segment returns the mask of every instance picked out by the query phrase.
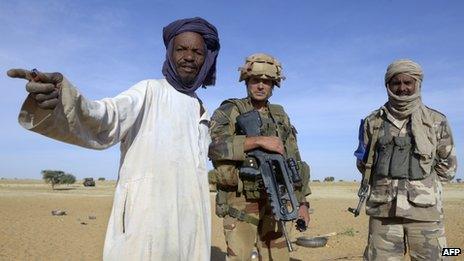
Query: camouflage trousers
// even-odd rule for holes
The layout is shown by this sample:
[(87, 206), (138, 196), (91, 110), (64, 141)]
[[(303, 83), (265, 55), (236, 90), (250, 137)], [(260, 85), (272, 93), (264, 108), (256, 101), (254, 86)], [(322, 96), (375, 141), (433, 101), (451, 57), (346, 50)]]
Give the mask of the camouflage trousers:
[(446, 242), (444, 226), (442, 221), (437, 222), (419, 221), (396, 217), (392, 218), (384, 218), (370, 217), (369, 224), (369, 229), (368, 242), (364, 254), (364, 260), (402, 260), (408, 250), (411, 260), (446, 260), (441, 255), (442, 248), (446, 247)]
[[(227, 253), (226, 260), (233, 261), (258, 260), (289, 260), (289, 254), (284, 236), (282, 232), (280, 224), (273, 218), (269, 204), (262, 200), (250, 201), (246, 201), (244, 196), (238, 197), (228, 197), (228, 204), (232, 207), (244, 212), (249, 215), (259, 220), (259, 226), (239, 220), (230, 216), (226, 216), (223, 221), (224, 234), (227, 246)], [(291, 222), (287, 222), (286, 226), (289, 236), (291, 232)]]

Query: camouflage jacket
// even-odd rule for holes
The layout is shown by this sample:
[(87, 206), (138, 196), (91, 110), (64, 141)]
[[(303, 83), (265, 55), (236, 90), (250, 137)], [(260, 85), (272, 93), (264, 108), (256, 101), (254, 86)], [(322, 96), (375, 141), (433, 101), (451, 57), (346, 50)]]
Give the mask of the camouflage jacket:
[[(443, 219), (442, 194), (442, 188), (441, 181), (449, 181), (454, 177), (457, 166), (456, 156), (450, 127), (445, 116), (439, 112), (428, 108), (434, 122), (433, 127), (435, 130), (437, 140), (435, 166), (432, 169), (431, 173), (427, 173), (423, 180), (394, 179), (387, 177), (380, 177), (375, 175), (375, 168), (372, 169), (371, 184), (371, 191), (366, 204), (366, 213), (371, 216), (380, 217), (401, 217), (415, 220), (428, 221), (437, 221)], [(407, 133), (411, 134), (410, 124), (406, 124), (409, 120), (403, 121), (399, 121), (392, 117), (381, 109), (375, 111), (364, 119), (364, 123), (361, 130), (364, 144), (369, 144), (375, 128), (379, 128), (381, 121), (388, 121), (390, 124), (390, 132), (392, 136), (404, 137)], [(358, 168), (362, 173), (364, 170), (364, 162), (358, 159), (357, 164)], [(379, 138), (385, 135), (384, 130), (379, 129)], [(374, 153), (374, 166), (378, 156)]]
[[(211, 118), (210, 134), (212, 141), (209, 148), (209, 158), (211, 159), (216, 170), (216, 180), (219, 186), (233, 187), (237, 188), (239, 177), (238, 168), (246, 158), (246, 154), (244, 148), (245, 135), (238, 135), (236, 131), (236, 119), (240, 114), (239, 108), (230, 100), (226, 100), (221, 105), (213, 114)], [(292, 157), (296, 160), (300, 170), (303, 181), (302, 186), (296, 189), (296, 195), (299, 202), (305, 202), (305, 196), (310, 195), (309, 182), (309, 167), (301, 158), (297, 145), (296, 134), (296, 130), (290, 123), (290, 119), (281, 106), (268, 103), (267, 112), (260, 112), (263, 124), (262, 130), (265, 136), (276, 136), (280, 137), (285, 147), (286, 157)], [(239, 102), (243, 106), (250, 111), (254, 109), (248, 97), (241, 99), (236, 99), (235, 103)]]

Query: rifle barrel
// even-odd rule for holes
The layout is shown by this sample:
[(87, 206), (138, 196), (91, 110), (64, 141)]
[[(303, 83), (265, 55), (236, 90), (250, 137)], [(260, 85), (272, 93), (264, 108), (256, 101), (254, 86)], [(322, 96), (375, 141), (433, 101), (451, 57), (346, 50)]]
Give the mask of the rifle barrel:
[(285, 226), (285, 222), (281, 220), (280, 221), (280, 222), (284, 236), (285, 236), (286, 242), (289, 252), (293, 252), (293, 249), (291, 241), (289, 239), (287, 231)]

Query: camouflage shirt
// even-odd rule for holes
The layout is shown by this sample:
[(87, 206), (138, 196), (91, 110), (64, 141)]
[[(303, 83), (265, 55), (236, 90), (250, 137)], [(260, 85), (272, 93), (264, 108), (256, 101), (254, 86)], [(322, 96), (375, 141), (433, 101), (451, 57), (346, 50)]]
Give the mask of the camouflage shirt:
[[(218, 184), (229, 185), (235, 186), (233, 179), (238, 179), (238, 168), (242, 162), (246, 159), (246, 154), (244, 150), (245, 135), (238, 135), (236, 131), (236, 119), (240, 114), (239, 108), (233, 103), (226, 101), (212, 114), (210, 125), (210, 133), (212, 141), (209, 148), (209, 156), (220, 175), (217, 179)], [(262, 128), (264, 136), (276, 136), (280, 137), (285, 147), (286, 157), (293, 157), (299, 165), (303, 180), (303, 185), (295, 190), (297, 198), (300, 202), (305, 202), (305, 196), (310, 195), (309, 182), (309, 166), (301, 160), (300, 154), (297, 145), (296, 134), (296, 130), (290, 123), (289, 117), (280, 105), (272, 105), (268, 103), (267, 109), (259, 114), (262, 120)], [(248, 98), (244, 98), (239, 100), (247, 109), (252, 110), (253, 106)], [(279, 108), (275, 113), (270, 110), (270, 105)]]
[[(432, 173), (428, 173), (424, 179), (420, 180), (398, 179), (393, 179), (389, 177), (380, 177), (375, 175), (375, 169), (373, 167), (371, 192), (366, 204), (366, 213), (371, 216), (380, 217), (401, 217), (415, 220), (428, 221), (437, 221), (443, 219), (442, 194), (442, 188), (441, 181), (449, 181), (454, 177), (457, 166), (456, 156), (450, 127), (445, 116), (437, 111), (428, 108), (433, 120), (433, 127), (435, 131), (437, 139), (435, 166), (432, 169)], [(392, 136), (403, 137), (411, 133), (409, 119), (401, 121), (394, 118), (380, 109), (375, 111), (366, 118), (362, 127), (364, 144), (369, 144), (374, 131), (374, 125), (378, 128), (380, 124), (373, 124), (374, 121), (387, 121), (390, 123), (390, 132)], [(362, 173), (364, 170), (364, 162), (358, 159), (357, 164), (358, 168)], [(386, 134), (381, 128), (379, 131), (379, 138)], [(374, 154), (374, 164), (376, 161), (376, 154)]]

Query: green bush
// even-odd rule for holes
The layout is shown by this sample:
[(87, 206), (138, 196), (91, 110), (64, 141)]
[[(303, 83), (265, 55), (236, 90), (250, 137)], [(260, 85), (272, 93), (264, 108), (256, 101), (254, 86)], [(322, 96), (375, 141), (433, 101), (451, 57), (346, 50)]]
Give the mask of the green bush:
[(336, 179), (334, 177), (330, 176), (329, 177), (325, 177), (324, 180), (324, 182), (332, 182)]
[(76, 177), (74, 175), (70, 174), (65, 174), (62, 178), (59, 184), (74, 184), (76, 181)]
[(56, 184), (71, 184), (75, 183), (76, 179), (74, 175), (65, 173), (64, 171), (56, 170), (42, 170), (41, 172), (43, 180), (47, 183), (51, 184), (52, 188), (53, 189), (54, 189)]

